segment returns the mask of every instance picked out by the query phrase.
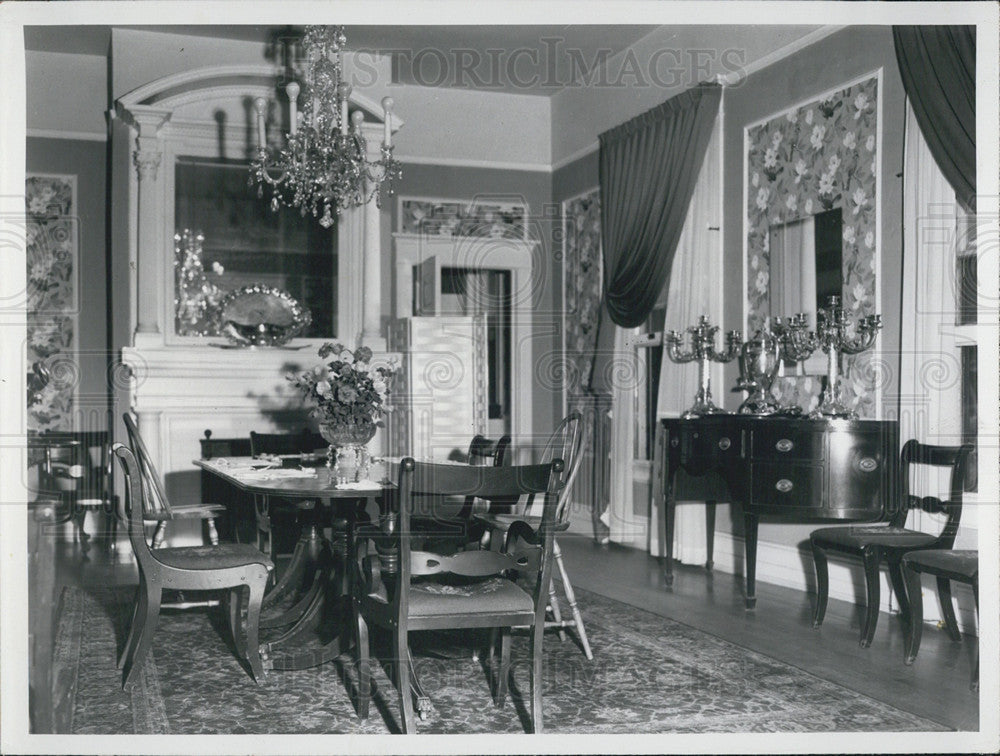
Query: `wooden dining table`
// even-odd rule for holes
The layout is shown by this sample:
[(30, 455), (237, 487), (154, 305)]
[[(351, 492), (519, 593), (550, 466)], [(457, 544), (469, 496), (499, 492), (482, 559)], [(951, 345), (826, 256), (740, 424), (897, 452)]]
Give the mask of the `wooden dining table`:
[[(281, 466), (282, 461), (253, 459), (246, 456), (194, 460), (195, 465), (254, 498), (256, 508), (268, 508), (272, 498), (314, 500), (317, 504), (303, 526), (288, 566), (264, 599), (260, 628), (277, 630), (277, 634), (260, 645), (265, 669), (282, 670), (304, 669), (331, 661), (349, 648), (352, 636), (349, 580), (346, 560), (356, 521), (366, 517), (369, 503), (383, 506), (385, 494), (395, 487), (384, 477), (385, 465), (373, 465), (372, 472), (377, 481), (338, 485), (325, 466), (311, 467)], [(324, 534), (329, 528), (331, 539)]]

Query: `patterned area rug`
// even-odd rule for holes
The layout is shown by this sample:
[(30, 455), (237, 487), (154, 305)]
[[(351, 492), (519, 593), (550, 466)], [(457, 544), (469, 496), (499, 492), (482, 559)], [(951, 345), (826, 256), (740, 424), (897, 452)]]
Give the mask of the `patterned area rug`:
[[(570, 638), (563, 642), (554, 634), (546, 634), (543, 701), (545, 731), (575, 733), (676, 733), (941, 731), (945, 728), (775, 660), (657, 615), (581, 590), (580, 602), (595, 658), (589, 662)], [(350, 656), (310, 670), (272, 673), (257, 687), (235, 656), (220, 608), (162, 613), (153, 650), (131, 692), (122, 692), (115, 658), (125, 638), (132, 597), (131, 589), (66, 589), (62, 598), (55, 663), (74, 676), (71, 728), (72, 733), (109, 734), (131, 733), (246, 734), (392, 733), (400, 731), (396, 692), (380, 668), (374, 674), (378, 687), (367, 722), (358, 721), (349, 695), (355, 680)], [(525, 733), (529, 719), (527, 639), (515, 636), (511, 696), (503, 710), (492, 706), (485, 667), (471, 657), (482, 636), (411, 634), (417, 672), (433, 707), (418, 727), (420, 733)]]

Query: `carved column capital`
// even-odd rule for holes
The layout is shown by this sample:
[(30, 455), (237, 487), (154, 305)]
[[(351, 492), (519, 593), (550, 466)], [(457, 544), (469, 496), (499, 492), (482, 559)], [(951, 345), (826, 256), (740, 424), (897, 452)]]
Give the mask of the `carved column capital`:
[(157, 177), (157, 173), (162, 157), (162, 153), (158, 150), (145, 148), (141, 148), (134, 151), (133, 158), (138, 174), (140, 182), (145, 181), (155, 181)]

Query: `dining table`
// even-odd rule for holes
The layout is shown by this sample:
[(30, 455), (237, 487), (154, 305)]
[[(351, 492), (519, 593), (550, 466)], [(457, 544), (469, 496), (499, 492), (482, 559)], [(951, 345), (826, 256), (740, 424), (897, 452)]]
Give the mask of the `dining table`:
[(350, 593), (347, 560), (356, 523), (369, 517), (369, 505), (384, 506), (384, 496), (395, 487), (384, 474), (387, 469), (385, 463), (372, 465), (372, 480), (339, 484), (327, 467), (309, 462), (298, 464), (286, 456), (282, 458), (219, 457), (193, 460), (196, 466), (245, 493), (252, 495), (255, 507), (267, 509), (274, 498), (313, 500), (317, 505), (308, 511), (289, 563), (273, 587), (265, 594), (260, 625), (261, 629), (275, 631), (260, 647), (265, 670), (293, 670), (314, 667), (334, 659), (350, 647), (352, 639)]

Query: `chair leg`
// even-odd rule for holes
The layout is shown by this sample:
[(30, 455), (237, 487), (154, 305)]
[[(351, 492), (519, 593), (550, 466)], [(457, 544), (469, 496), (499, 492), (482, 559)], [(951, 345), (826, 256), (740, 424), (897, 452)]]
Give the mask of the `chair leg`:
[(908, 621), (909, 613), (909, 605), (902, 573), (901, 562), (896, 559), (891, 560), (887, 560), (887, 564), (893, 593), (897, 600), (899, 606), (900, 614), (904, 622)]
[(217, 530), (215, 518), (213, 517), (207, 519), (207, 525), (210, 544), (216, 547), (219, 543), (219, 535)]
[(371, 694), (371, 669), (368, 628), (365, 620), (360, 611), (355, 610), (355, 639), (358, 656), (358, 664), (357, 668), (358, 676), (357, 711), (359, 719), (364, 720), (368, 719)]
[(152, 548), (155, 549), (161, 548), (165, 540), (166, 521), (159, 521), (156, 526), (153, 537)]
[(416, 732), (416, 726), (410, 680), (409, 655), (407, 634), (405, 630), (397, 628), (393, 635), (393, 663), (395, 667), (397, 688), (399, 696), (402, 734)]
[(951, 586), (950, 579), (939, 576), (936, 578), (940, 607), (941, 605), (942, 616), (951, 639), (956, 642), (960, 642), (962, 637), (959, 629), (952, 599)]
[(259, 684), (264, 679), (265, 673), (260, 653), (259, 632), (259, 626), (262, 603), (267, 583), (267, 572), (255, 580), (248, 580), (249, 593), (247, 609), (245, 654), (255, 681)]
[(240, 630), (241, 628), (240, 618), (241, 610), (241, 596), (240, 589), (235, 587), (229, 589), (226, 594), (225, 606), (228, 623), (231, 635), (234, 640), (238, 655), (243, 656), (245, 653), (243, 643), (244, 639)]
[(125, 662), (134, 643), (138, 628), (141, 623), (141, 618), (145, 616), (147, 598), (145, 591), (145, 584), (140, 576), (140, 584), (137, 588), (134, 602), (134, 606), (132, 618), (130, 622), (126, 641), (117, 660), (116, 668), (121, 669)]
[(553, 541), (553, 555), (561, 576), (564, 592), (572, 614), (576, 631), (587, 659), (592, 661), (593, 655), (589, 643), (581, 614), (578, 607), (574, 590), (564, 565), (558, 541)]
[(544, 621), (538, 621), (531, 629), (530, 651), (531, 663), (531, 679), (530, 683), (532, 708), (532, 732), (540, 735), (543, 731), (542, 704), (542, 646), (544, 627)]
[(906, 566), (903, 571), (909, 606), (909, 617), (906, 626), (904, 663), (908, 665), (913, 664), (920, 645), (923, 625), (923, 610), (921, 577), (920, 573)]
[(879, 565), (881, 561), (881, 551), (876, 548), (868, 548), (863, 551), (862, 556), (864, 567), (866, 583), (866, 607), (864, 621), (861, 632), (860, 645), (865, 648), (869, 647), (874, 636), (879, 614), (880, 602), (880, 578)]
[(500, 645), (501, 645), (499, 670), (495, 688), (496, 691), (494, 701), (495, 705), (500, 708), (504, 706), (507, 694), (511, 660), (511, 627), (499, 628), (500, 636)]
[(558, 633), (561, 642), (565, 641), (566, 634), (562, 624), (563, 620), (556, 593), (554, 580), (551, 580), (549, 588), (549, 609), (551, 610), (554, 622), (557, 623)]
[(817, 628), (822, 625), (828, 601), (829, 580), (828, 573), (828, 562), (826, 554), (818, 544), (813, 541), (812, 548), (817, 580), (817, 595), (813, 621), (813, 627)]
[(134, 677), (137, 671), (141, 667), (145, 657), (151, 646), (158, 618), (162, 593), (162, 588), (158, 583), (150, 587), (147, 583), (145, 593), (146, 593), (145, 610), (141, 618), (141, 625), (137, 631), (134, 647), (125, 662), (123, 670), (123, 689), (125, 689), (134, 681)]

